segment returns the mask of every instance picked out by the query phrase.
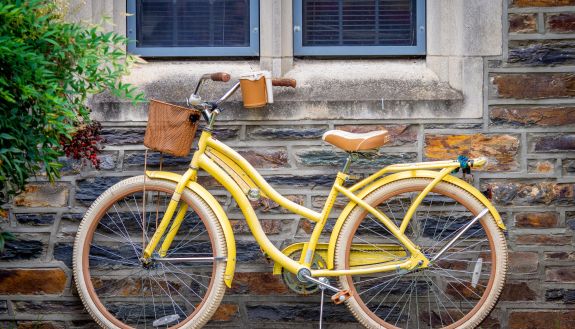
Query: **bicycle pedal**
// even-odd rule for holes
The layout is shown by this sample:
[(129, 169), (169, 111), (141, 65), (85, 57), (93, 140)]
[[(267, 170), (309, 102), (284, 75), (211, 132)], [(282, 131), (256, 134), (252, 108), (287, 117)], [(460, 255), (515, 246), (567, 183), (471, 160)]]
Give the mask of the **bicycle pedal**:
[(337, 305), (342, 303), (349, 299), (351, 296), (349, 290), (342, 290), (332, 296), (331, 298), (333, 302)]

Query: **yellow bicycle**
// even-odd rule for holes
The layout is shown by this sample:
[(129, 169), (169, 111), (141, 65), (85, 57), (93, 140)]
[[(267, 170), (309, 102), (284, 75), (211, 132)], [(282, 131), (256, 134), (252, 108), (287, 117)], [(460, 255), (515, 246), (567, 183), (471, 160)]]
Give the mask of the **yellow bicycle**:
[[(386, 131), (357, 134), (334, 130), (324, 133), (324, 140), (350, 154), (343, 168), (338, 173), (321, 212), (309, 209), (282, 196), (241, 156), (212, 135), (221, 104), (240, 88), (238, 82), (220, 99), (214, 102), (202, 102), (197, 94), (202, 78), (193, 96), (193, 106), (206, 120), (189, 167), (183, 175), (164, 171), (146, 171), (145, 175), (126, 179), (109, 188), (92, 205), (81, 222), (74, 245), (74, 272), (77, 288), (87, 310), (103, 328), (200, 328), (209, 320), (219, 305), (227, 287), (231, 287), (236, 264), (236, 243), (230, 222), (220, 203), (198, 181), (198, 171), (202, 170), (217, 180), (231, 195), (241, 210), (254, 237), (264, 253), (275, 262), (273, 273), (282, 276), (289, 288), (298, 293), (309, 294), (321, 289), (332, 291), (334, 303), (345, 303), (360, 323), (369, 328), (475, 328), (484, 320), (496, 303), (504, 284), (507, 267), (507, 250), (504, 235), (505, 227), (500, 216), (489, 200), (470, 184), (452, 175), (453, 171), (482, 167), (486, 161), (481, 158), (390, 165), (361, 180), (349, 173), (350, 167), (358, 157), (369, 157), (389, 139)], [(292, 244), (281, 251), (268, 239), (250, 202), (267, 197), (284, 208), (315, 223), (309, 242)], [(350, 200), (334, 224), (329, 241), (320, 243), (320, 237), (339, 194)], [(274, 85), (295, 86), (294, 80), (274, 80)], [(213, 74), (213, 80), (230, 80), (226, 74)]]

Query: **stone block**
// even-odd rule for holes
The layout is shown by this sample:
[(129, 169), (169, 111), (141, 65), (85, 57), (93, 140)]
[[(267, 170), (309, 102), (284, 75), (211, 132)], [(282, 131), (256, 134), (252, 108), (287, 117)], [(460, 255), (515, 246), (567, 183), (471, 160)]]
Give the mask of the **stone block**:
[[(223, 126), (221, 125), (214, 128), (213, 135), (214, 136), (219, 140), (229, 140), (237, 138), (239, 136), (240, 128), (239, 126)], [(197, 129), (196, 134), (196, 140), (200, 136), (202, 131), (201, 129)]]
[(571, 125), (575, 124), (575, 106), (555, 106), (551, 107), (529, 106), (497, 106), (489, 108), (489, 117), (491, 125), (500, 126), (498, 125), (525, 127), (550, 127), (567, 125)]
[(83, 219), (84, 215), (84, 213), (66, 213), (62, 214), (61, 220), (69, 222), (78, 223)]
[(482, 184), (481, 188), (492, 200), (496, 205), (511, 205), (522, 206), (545, 205), (555, 204), (560, 205), (575, 205), (575, 184), (563, 183), (541, 182), (536, 183), (507, 181), (492, 181)]
[(253, 264), (255, 263), (259, 264), (266, 263), (263, 253), (260, 248), (258, 244), (254, 241), (236, 240), (237, 256), (237, 262), (240, 263), (244, 262)]
[(336, 125), (335, 128), (336, 129), (342, 130), (354, 133), (363, 133), (380, 130), (387, 130), (391, 138), (390, 142), (384, 145), (387, 146), (399, 146), (412, 145), (417, 143), (418, 125), (403, 125)]
[(246, 135), (248, 139), (261, 140), (284, 140), (291, 139), (295, 140), (306, 139), (320, 139), (324, 132), (328, 130), (328, 126), (324, 125), (302, 125), (300, 126), (248, 126), (247, 129)]
[[(299, 165), (312, 167), (317, 166), (324, 166), (338, 168), (342, 168), (349, 154), (340, 151), (321, 149), (316, 149), (314, 150), (305, 150), (296, 152), (296, 160)], [(381, 152), (372, 159), (370, 158), (360, 158), (352, 163), (352, 168), (381, 168), (390, 164), (412, 162), (416, 161), (418, 155), (414, 152), (394, 153), (385, 152)]]
[(509, 262), (509, 274), (519, 274), (532, 273), (537, 271), (539, 263), (539, 257), (537, 253), (533, 252), (521, 252), (511, 251), (508, 256)]
[(564, 159), (562, 162), (562, 171), (564, 175), (575, 175), (575, 159)]
[(515, 226), (523, 228), (549, 228), (556, 227), (558, 223), (558, 214), (554, 212), (531, 212), (529, 213), (525, 212), (523, 213), (519, 213), (515, 215)]
[(444, 82), (449, 82), (449, 58), (444, 56), (440, 56), (426, 55), (426, 61), (427, 67), (435, 73), (436, 73), (439, 79)]
[(530, 135), (530, 149), (534, 152), (538, 153), (555, 152), (571, 152), (575, 151), (575, 134), (554, 134), (552, 135), (548, 134), (546, 135)]
[(25, 260), (30, 260), (37, 259), (44, 255), (44, 252), (47, 246), (41, 241), (28, 239), (17, 236), (17, 240), (7, 241), (5, 243), (5, 248), (4, 252), (0, 254), (0, 260), (4, 261)]
[(575, 63), (575, 42), (570, 40), (563, 40), (557, 41), (553, 40), (537, 41), (515, 41), (509, 41), (508, 63), (515, 64), (520, 64), (524, 66), (565, 65)]
[(483, 123), (473, 123), (468, 123), (428, 123), (424, 124), (424, 128), (427, 130), (428, 129), (452, 129), (463, 130), (480, 129), (483, 127)]
[(141, 127), (122, 128), (110, 127), (103, 127), (101, 134), (104, 144), (113, 146), (120, 145), (134, 145), (143, 144), (144, 138), (145, 128)]
[(556, 163), (556, 160), (552, 159), (553, 160), (546, 160), (535, 159), (531, 160), (528, 160), (528, 172), (532, 173), (543, 174), (549, 174), (554, 172)]
[[(269, 235), (279, 234), (282, 230), (282, 220), (260, 219), (260, 223), (264, 232)], [(235, 234), (252, 234), (246, 221), (242, 219), (240, 220), (230, 220), (230, 223)]]
[[(252, 207), (260, 214), (291, 214), (290, 211), (282, 207), (274, 201), (268, 198), (262, 198), (257, 201), (251, 202)], [(282, 195), (287, 199), (300, 205), (304, 205), (305, 196), (301, 195)], [(233, 202), (229, 210), (235, 210), (240, 211), (240, 209), (236, 202)]]
[[(465, 98), (463, 109), (464, 113), (474, 113), (474, 116), (469, 115), (468, 117), (479, 118), (483, 116), (483, 103), (484, 66), (483, 57), (464, 57), (461, 58), (460, 73), (456, 71), (455, 76), (461, 79), (459, 82), (461, 90)], [(490, 50), (492, 52), (501, 54), (501, 43)], [(450, 83), (453, 87), (455, 81), (451, 78), (453, 71), (450, 65)], [(489, 24), (488, 20), (479, 24)], [(500, 3), (491, 5), (497, 6), (501, 6), (501, 4)], [(471, 35), (467, 38), (474, 39)], [(491, 4), (486, 3), (483, 4), (488, 6)], [(481, 12), (484, 9), (477, 9)], [(492, 2), (501, 2), (499, 1), (489, 1)], [(501, 26), (498, 27), (501, 31)]]
[(76, 202), (82, 205), (88, 206), (100, 195), (107, 189), (113, 185), (117, 183), (127, 177), (91, 177), (88, 178), (77, 180), (76, 185)]
[[(305, 219), (301, 219), (299, 223), (298, 224), (298, 231), (296, 235), (308, 237), (312, 233), (315, 226), (315, 223), (309, 220)], [(322, 232), (322, 234), (327, 235), (332, 231), (335, 223), (335, 221), (328, 221), (325, 226)]]
[(38, 226), (48, 226), (53, 224), (55, 219), (56, 214), (52, 213), (15, 213), (15, 217), (18, 223), (23, 225)]
[[(312, 199), (312, 207), (316, 209), (321, 211), (322, 210), (327, 200), (327, 196), (313, 196)], [(342, 197), (338, 197), (335, 202), (333, 207), (335, 208), (333, 209), (342, 209), (348, 204), (349, 200), (346, 198)]]
[(488, 164), (481, 170), (492, 171), (510, 171), (518, 169), (518, 162), (517, 158), (519, 150), (519, 137), (512, 135), (490, 135), (480, 134), (458, 135), (437, 135), (429, 134), (425, 136), (424, 157), (429, 160), (435, 160), (456, 159), (458, 155), (464, 155), (471, 158), (481, 156), (488, 157)]
[(546, 28), (547, 32), (556, 33), (575, 33), (575, 13), (571, 12), (569, 13), (553, 13), (545, 15), (545, 20)]
[(288, 175), (277, 175), (271, 176), (266, 178), (268, 183), (274, 186), (283, 186), (295, 188), (299, 187), (304, 188), (309, 188), (318, 186), (325, 187), (331, 187), (335, 179), (336, 168), (334, 169), (333, 174), (321, 175), (322, 174), (314, 175), (304, 175), (300, 176)]
[[(314, 308), (302, 303), (294, 304), (280, 304), (276, 303), (260, 304), (248, 303), (246, 307), (248, 319), (252, 321), (264, 321), (269, 322), (282, 321), (317, 321), (318, 313), (317, 304), (314, 304)], [(357, 322), (351, 313), (347, 311), (343, 312), (339, 306), (332, 303), (324, 303), (324, 316), (327, 323), (332, 322), (336, 323), (343, 322)]]
[(575, 283), (575, 268), (571, 267), (555, 267), (547, 268), (545, 272), (546, 281), (554, 282), (571, 283)]
[(54, 245), (54, 249), (53, 254), (55, 260), (58, 260), (64, 262), (68, 268), (72, 268), (73, 249), (73, 245), (70, 243), (58, 243)]
[(511, 7), (543, 7), (564, 6), (575, 5), (575, 0), (512, 0)]
[(64, 329), (68, 326), (63, 322), (47, 321), (19, 321), (18, 324), (17, 329)]
[(67, 276), (65, 272), (59, 268), (39, 269), (22, 269), (18, 268), (12, 269), (0, 269), (0, 294), (60, 294), (64, 291), (67, 280)]
[(533, 33), (537, 32), (537, 19), (536, 14), (509, 14), (508, 18), (509, 24), (509, 32), (516, 33)]
[(572, 245), (572, 237), (564, 235), (540, 234), (522, 234), (516, 236), (515, 240), (517, 244), (534, 245), (542, 245), (559, 246)]
[(565, 98), (575, 96), (575, 75), (568, 73), (536, 73), (514, 74), (500, 73), (502, 74), (495, 74), (490, 77), (491, 84), (490, 95), (491, 98), (537, 99), (556, 98)]
[(238, 153), (247, 160), (250, 164), (256, 168), (279, 168), (288, 166), (288, 157), (286, 149), (270, 149), (262, 148), (255, 150), (256, 149), (244, 150), (238, 150)]
[(159, 170), (161, 162), (162, 170), (175, 170), (179, 169), (181, 170), (187, 168), (192, 158), (192, 153), (188, 154), (187, 156), (179, 157), (148, 150), (147, 159), (145, 151), (135, 151), (133, 152), (125, 152), (124, 156), (123, 167), (124, 170), (142, 170), (142, 174), (144, 169), (144, 164), (145, 162), (148, 170)]
[(508, 282), (504, 287), (501, 293), (500, 298), (501, 301), (532, 301), (536, 299), (537, 295), (535, 291), (531, 288), (527, 282)]
[[(214, 314), (210, 319), (210, 322), (226, 322), (233, 321), (240, 317), (239, 305), (230, 303), (221, 303), (218, 307)], [(209, 327), (209, 322), (208, 325)]]
[(280, 275), (274, 275), (269, 272), (237, 272), (234, 276), (234, 285), (229, 291), (230, 294), (243, 295), (281, 295), (290, 294), (290, 290), (285, 286)]
[(575, 212), (569, 211), (565, 213), (566, 226), (570, 229), (573, 230), (575, 230)]
[(548, 301), (557, 302), (561, 302), (567, 304), (574, 304), (575, 302), (575, 290), (573, 289), (548, 289), (545, 293), (545, 300)]
[(54, 301), (46, 300), (41, 301), (13, 301), (14, 310), (19, 313), (23, 313), (27, 312), (37, 314), (60, 314), (64, 313), (83, 314), (88, 315), (81, 301), (79, 300), (58, 300)]
[(575, 252), (546, 252), (544, 258), (545, 260), (552, 261), (562, 261), (560, 262), (567, 261), (575, 261)]
[(62, 207), (66, 206), (68, 202), (69, 188), (66, 184), (60, 183), (51, 184), (49, 183), (32, 183), (26, 185), (24, 192), (14, 198), (14, 204), (19, 207)]
[(506, 328), (513, 329), (541, 329), (545, 328), (562, 329), (572, 329), (575, 325), (575, 310), (555, 311), (542, 311), (526, 310), (524, 311), (512, 311), (509, 315), (508, 324)]
[(502, 46), (502, 24), (501, 20), (502, 12), (502, 2), (498, 0), (483, 1), (479, 0), (433, 0), (427, 2), (427, 55), (462, 56), (495, 56), (501, 54)]
[(103, 152), (97, 155), (100, 162), (100, 166), (97, 170), (92, 163), (88, 161), (84, 160), (80, 160), (63, 157), (58, 160), (63, 166), (60, 170), (60, 174), (63, 176), (73, 176), (82, 173), (92, 172), (96, 172), (99, 170), (103, 170), (108, 171), (116, 169), (118, 161), (118, 152)]
[(17, 322), (14, 320), (0, 320), (0, 328), (13, 329), (17, 329)]

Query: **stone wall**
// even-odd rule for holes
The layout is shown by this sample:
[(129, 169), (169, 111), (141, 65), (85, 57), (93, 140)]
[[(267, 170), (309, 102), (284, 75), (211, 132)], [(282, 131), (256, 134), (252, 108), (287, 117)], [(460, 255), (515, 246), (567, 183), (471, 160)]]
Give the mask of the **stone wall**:
[[(316, 208), (320, 206), (345, 155), (320, 141), (324, 130), (335, 128), (359, 132), (385, 128), (391, 132), (394, 141), (383, 149), (385, 156), (361, 168), (365, 173), (389, 163), (451, 158), (461, 154), (489, 156), (490, 165), (476, 175), (476, 186), (492, 196), (509, 229), (510, 261), (509, 281), (485, 328), (575, 328), (575, 251), (573, 238), (575, 227), (575, 69), (575, 0), (516, 0), (503, 4), (503, 56), (484, 57), (483, 117), (462, 119), (456, 115), (462, 95), (437, 81), (419, 85), (426, 88), (442, 90), (442, 98), (426, 103), (419, 99), (387, 100), (386, 106), (375, 107), (375, 99), (360, 106), (352, 96), (316, 103), (292, 91), (280, 91), (275, 106), (262, 112), (242, 110), (237, 102), (232, 102), (217, 131), (218, 138), (239, 150), (281, 192), (300, 204)], [(101, 96), (95, 100), (96, 116), (103, 121), (107, 144), (100, 171), (79, 167), (77, 163), (66, 161), (62, 179), (52, 186), (39, 176), (3, 215), (3, 226), (17, 235), (18, 241), (7, 243), (6, 252), (0, 256), (0, 328), (86, 328), (95, 327), (79, 301), (71, 277), (71, 252), (75, 231), (85, 209), (103, 190), (123, 178), (141, 173), (144, 149), (142, 145), (145, 113)], [(225, 328), (315, 328), (319, 310), (319, 296), (299, 297), (287, 290), (279, 278), (271, 275), (271, 267), (253, 241), (238, 209), (229, 196), (210, 179), (200, 177), (228, 210), (238, 241), (238, 273), (210, 327)], [(307, 239), (310, 232), (310, 223), (286, 212), (275, 204), (261, 202), (257, 210), (264, 229), (278, 246)], [(350, 328), (358, 326), (345, 307), (327, 304), (326, 317), (329, 328)], [(149, 73), (148, 78), (160, 81), (145, 90), (148, 95), (172, 101), (181, 100), (187, 91), (163, 87), (165, 80)], [(402, 108), (427, 108), (443, 103), (451, 112), (422, 111), (416, 117), (402, 112)], [(300, 79), (308, 95), (320, 91), (330, 82)], [(179, 171), (186, 166), (189, 159), (165, 157), (163, 167)], [(332, 109), (353, 104), (360, 114), (349, 112), (340, 115)], [(174, 85), (193, 80), (193, 76), (176, 76), (170, 80)], [(147, 163), (158, 166), (159, 157), (153, 153)], [(307, 62), (295, 60), (294, 71)], [(221, 89), (215, 88), (206, 92), (215, 94)], [(380, 85), (367, 80), (369, 86)]]

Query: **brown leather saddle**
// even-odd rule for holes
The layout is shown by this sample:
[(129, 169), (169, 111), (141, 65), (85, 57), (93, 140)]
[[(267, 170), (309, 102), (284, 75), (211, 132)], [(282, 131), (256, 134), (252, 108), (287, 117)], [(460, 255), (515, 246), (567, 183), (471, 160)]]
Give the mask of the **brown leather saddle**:
[(391, 140), (387, 130), (381, 130), (364, 133), (355, 133), (339, 130), (329, 130), (323, 134), (322, 139), (327, 142), (347, 152), (358, 152), (376, 149), (384, 145)]

